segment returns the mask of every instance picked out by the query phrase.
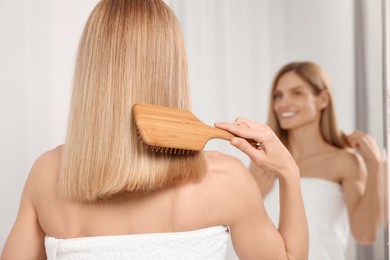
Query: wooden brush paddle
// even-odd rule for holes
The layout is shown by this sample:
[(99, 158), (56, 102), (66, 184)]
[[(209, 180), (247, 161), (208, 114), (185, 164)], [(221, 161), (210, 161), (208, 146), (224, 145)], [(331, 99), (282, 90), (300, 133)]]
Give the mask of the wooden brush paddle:
[(210, 126), (204, 123), (188, 110), (147, 104), (139, 104), (134, 105), (132, 109), (133, 113), (133, 117), (142, 141), (156, 151), (182, 154), (194, 151), (199, 151), (203, 149), (208, 141), (216, 138), (230, 141), (235, 136), (227, 131)]

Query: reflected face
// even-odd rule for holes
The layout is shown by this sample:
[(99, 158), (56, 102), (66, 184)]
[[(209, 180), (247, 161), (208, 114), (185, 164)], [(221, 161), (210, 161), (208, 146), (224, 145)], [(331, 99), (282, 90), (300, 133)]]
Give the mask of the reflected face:
[(273, 109), (282, 129), (287, 130), (298, 128), (305, 125), (314, 124), (318, 124), (320, 119), (321, 111), (319, 98), (314, 94), (311, 86), (297, 75), (293, 72), (287, 72), (279, 79), (273, 93)]

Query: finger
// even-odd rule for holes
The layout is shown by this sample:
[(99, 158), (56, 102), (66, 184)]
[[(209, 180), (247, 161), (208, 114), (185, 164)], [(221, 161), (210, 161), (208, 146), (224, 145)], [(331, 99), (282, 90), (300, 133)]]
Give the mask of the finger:
[(360, 135), (366, 135), (366, 133), (362, 131), (358, 130), (354, 130), (353, 134)]
[(251, 127), (243, 120), (237, 119), (234, 121), (234, 125), (246, 127), (248, 127), (246, 128)]
[(353, 146), (362, 142), (365, 137), (361, 135), (355, 134), (348, 136), (347, 140), (348, 140), (349, 143)]
[(247, 119), (239, 117), (235, 119), (235, 124), (236, 122), (240, 125), (244, 125), (251, 128), (255, 128), (261, 125), (256, 122), (248, 119)]
[(228, 131), (238, 136), (250, 139), (251, 138), (255, 139), (254, 136), (253, 130), (250, 128), (246, 127), (242, 127), (239, 125), (228, 123), (223, 122), (219, 122), (214, 124), (217, 128), (223, 129)]
[(214, 124), (217, 128), (220, 128), (228, 131), (238, 136), (242, 137), (246, 139), (251, 139), (255, 140), (259, 143), (260, 143), (265, 139), (269, 137), (272, 130), (266, 125), (264, 125), (256, 124), (255, 127), (251, 127), (249, 123), (248, 127), (241, 127), (241, 125), (237, 125), (229, 123), (224, 123), (219, 122)]
[(260, 155), (259, 154), (259, 150), (255, 148), (251, 145), (245, 140), (241, 138), (234, 138), (231, 140), (231, 144), (244, 153), (253, 161), (255, 162), (255, 161), (259, 160)]
[(238, 119), (235, 119), (234, 123), (224, 122), (215, 122), (214, 125), (215, 126), (219, 128), (229, 126), (227, 125), (244, 126), (250, 128), (254, 128), (258, 129), (269, 128), (268, 125), (264, 124), (260, 124), (256, 122), (246, 119), (240, 118), (236, 118)]
[(350, 143), (351, 147), (357, 150), (359, 150), (361, 147), (361, 141), (350, 141)]
[(355, 140), (356, 139), (361, 138), (362, 135), (361, 134), (353, 133), (347, 136), (347, 138), (351, 140)]
[(360, 140), (357, 138), (349, 138), (348, 141), (352, 146), (357, 145), (355, 144), (359, 143)]
[(360, 148), (365, 151), (370, 152), (370, 151), (374, 153), (374, 152), (379, 151), (379, 147), (377, 146), (376, 142), (369, 137), (364, 137), (366, 138), (362, 138), (362, 139), (359, 143)]
[(351, 139), (352, 142), (359, 145), (360, 146), (364, 146), (368, 147), (373, 146), (375, 141), (371, 138), (371, 136), (364, 134), (365, 135), (358, 136)]
[(227, 127), (231, 126), (229, 125), (233, 125), (232, 123), (224, 122), (215, 122), (214, 125), (215, 127), (227, 130)]
[(232, 132), (232, 133), (239, 137), (245, 138), (246, 140), (250, 140), (250, 142), (252, 145), (256, 144), (258, 145), (264, 143), (265, 135), (266, 137), (265, 132), (260, 129), (256, 129), (244, 127), (239, 127), (228, 130)]
[(366, 133), (361, 131), (355, 130), (353, 133), (347, 136), (348, 140), (353, 141), (359, 141), (357, 140), (370, 136)]

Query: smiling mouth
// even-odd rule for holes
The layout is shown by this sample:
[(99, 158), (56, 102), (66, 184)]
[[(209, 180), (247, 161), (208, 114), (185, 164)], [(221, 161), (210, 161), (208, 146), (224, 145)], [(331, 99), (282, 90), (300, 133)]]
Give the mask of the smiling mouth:
[(294, 112), (283, 112), (285, 113), (281, 113), (279, 114), (281, 118), (288, 118), (293, 116), (297, 114)]

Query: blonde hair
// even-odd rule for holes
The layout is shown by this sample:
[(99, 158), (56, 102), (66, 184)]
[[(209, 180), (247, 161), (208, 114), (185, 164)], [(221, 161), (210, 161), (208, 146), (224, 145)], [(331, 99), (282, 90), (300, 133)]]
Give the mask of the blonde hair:
[(165, 187), (184, 180), (200, 178), (204, 172), (204, 159), (201, 153), (183, 156), (150, 152), (138, 139), (131, 111), (132, 105), (139, 102), (190, 109), (190, 103), (187, 64), (182, 34), (176, 16), (162, 0), (103, 0), (94, 8), (86, 24), (80, 41), (74, 76), (72, 99), (67, 137), (64, 149), (59, 180), (60, 193), (67, 198), (90, 202), (107, 199), (118, 193), (129, 192), (151, 191)]
[(289, 146), (288, 137), (288, 131), (281, 128), (273, 108), (274, 104), (273, 94), (280, 78), (285, 74), (289, 72), (293, 72), (310, 85), (315, 96), (318, 95), (323, 91), (327, 91), (329, 96), (329, 102), (326, 108), (323, 109), (321, 113), (320, 126), (321, 135), (325, 141), (334, 146), (340, 148), (345, 148), (347, 144), (344, 134), (340, 130), (337, 125), (336, 115), (332, 99), (332, 91), (330, 81), (326, 73), (321, 67), (314, 63), (305, 61), (306, 62), (295, 62), (289, 63), (282, 67), (277, 73), (273, 81), (270, 100), (268, 119), (268, 123), (282, 141), (287, 147)]

